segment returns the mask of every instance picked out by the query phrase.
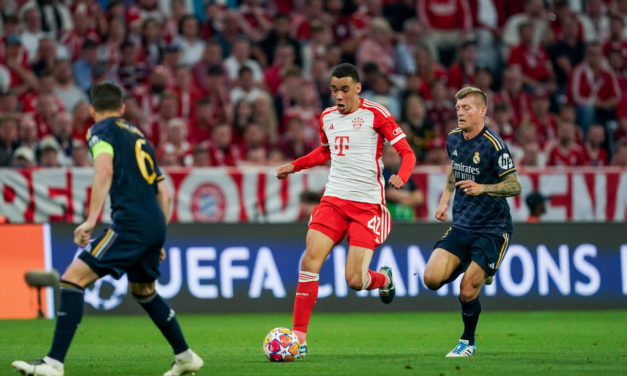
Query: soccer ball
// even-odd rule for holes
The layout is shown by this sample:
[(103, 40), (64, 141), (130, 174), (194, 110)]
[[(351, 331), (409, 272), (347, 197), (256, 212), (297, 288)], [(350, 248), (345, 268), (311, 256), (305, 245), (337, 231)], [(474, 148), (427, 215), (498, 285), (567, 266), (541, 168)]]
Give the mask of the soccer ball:
[(280, 327), (272, 330), (267, 334), (263, 342), (263, 349), (266, 356), (270, 361), (277, 362), (289, 362), (294, 361), (299, 353), (299, 349), (300, 345), (297, 336), (289, 329)]

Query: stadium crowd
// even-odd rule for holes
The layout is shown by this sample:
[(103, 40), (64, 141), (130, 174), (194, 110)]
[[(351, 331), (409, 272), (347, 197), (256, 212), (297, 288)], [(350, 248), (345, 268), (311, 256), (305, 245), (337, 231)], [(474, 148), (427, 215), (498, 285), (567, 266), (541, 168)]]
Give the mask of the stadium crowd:
[(457, 126), (453, 94), (464, 85), (474, 85), (489, 94), (489, 125), (507, 141), (518, 166), (627, 166), (627, 0), (295, 0), (0, 0), (0, 166), (90, 166), (85, 136), (91, 124), (87, 93), (93, 84), (111, 79), (126, 88), (126, 118), (141, 129), (156, 147), (161, 166), (219, 166), (272, 165), (304, 155), (319, 144), (317, 118), (325, 107), (333, 105), (328, 88), (330, 68), (341, 62), (353, 62), (362, 74), (363, 97), (385, 105), (404, 129), (421, 165), (446, 165), (445, 136)]

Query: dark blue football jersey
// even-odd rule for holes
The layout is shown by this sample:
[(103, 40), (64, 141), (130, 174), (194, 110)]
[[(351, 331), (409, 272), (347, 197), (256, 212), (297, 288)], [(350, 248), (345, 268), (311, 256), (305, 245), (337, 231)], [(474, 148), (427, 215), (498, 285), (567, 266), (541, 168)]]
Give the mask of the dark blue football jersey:
[(164, 214), (157, 199), (157, 183), (164, 179), (156, 161), (154, 149), (139, 129), (120, 118), (115, 117), (105, 119), (93, 125), (88, 132), (87, 137), (90, 149), (101, 140), (110, 144), (113, 148), (113, 178), (110, 192), (113, 226), (114, 231), (140, 230), (145, 233), (152, 232), (165, 231), (166, 222)]
[[(456, 181), (471, 180), (481, 184), (496, 184), (506, 176), (516, 171), (511, 155), (505, 143), (496, 133), (485, 127), (478, 135), (469, 140), (464, 140), (462, 129), (456, 129), (450, 132), (447, 138), (447, 150)], [(453, 208), (453, 224), (464, 229), (497, 233), (512, 232), (513, 229), (509, 206), (505, 198), (492, 196), (485, 194), (475, 196), (467, 195), (460, 189), (456, 187)]]

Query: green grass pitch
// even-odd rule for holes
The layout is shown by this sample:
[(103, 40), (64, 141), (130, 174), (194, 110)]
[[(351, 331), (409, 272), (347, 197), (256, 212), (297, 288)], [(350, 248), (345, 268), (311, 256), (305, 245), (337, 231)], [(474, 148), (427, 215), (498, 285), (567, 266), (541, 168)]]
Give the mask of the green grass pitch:
[[(562, 311), (558, 312), (482, 312), (477, 335), (478, 353), (470, 359), (447, 359), (443, 356), (453, 348), (461, 331), (460, 313), (323, 314), (314, 312), (308, 336), (309, 354), (305, 360), (289, 363), (271, 363), (264, 358), (261, 346), (265, 333), (274, 327), (291, 325), (289, 314), (205, 315), (179, 315), (180, 322), (193, 349), (205, 359), (205, 368), (196, 375), (377, 375), (533, 375), (544, 374), (583, 375), (627, 375), (627, 311)], [(172, 356), (166, 343), (146, 316), (89, 316), (84, 318), (66, 361), (66, 375), (92, 375), (96, 376), (119, 375), (160, 375), (169, 368)], [(53, 320), (33, 320), (29, 321), (0, 321), (0, 375), (13, 375), (10, 363), (14, 359), (35, 360), (47, 352), (54, 325)]]

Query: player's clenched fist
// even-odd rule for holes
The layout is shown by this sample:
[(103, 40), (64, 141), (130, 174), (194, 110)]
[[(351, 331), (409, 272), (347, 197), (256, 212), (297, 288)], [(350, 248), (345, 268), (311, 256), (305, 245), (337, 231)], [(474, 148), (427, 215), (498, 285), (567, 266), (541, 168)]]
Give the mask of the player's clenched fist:
[(437, 210), (436, 208), (435, 218), (439, 221), (445, 222), (448, 218), (448, 216), (447, 212), (448, 206), (446, 205), (438, 205)]
[(278, 167), (276, 171), (276, 177), (279, 179), (283, 179), (287, 177), (290, 174), (294, 172), (294, 165), (290, 163)]
[(75, 229), (74, 234), (74, 241), (78, 246), (82, 247), (86, 246), (89, 240), (91, 233), (94, 229), (95, 225), (88, 222), (84, 222)]
[(405, 183), (403, 181), (398, 175), (392, 175), (389, 180), (389, 184), (398, 189), (402, 188)]

